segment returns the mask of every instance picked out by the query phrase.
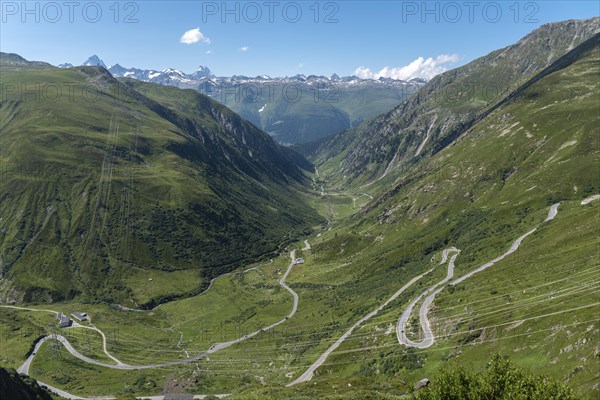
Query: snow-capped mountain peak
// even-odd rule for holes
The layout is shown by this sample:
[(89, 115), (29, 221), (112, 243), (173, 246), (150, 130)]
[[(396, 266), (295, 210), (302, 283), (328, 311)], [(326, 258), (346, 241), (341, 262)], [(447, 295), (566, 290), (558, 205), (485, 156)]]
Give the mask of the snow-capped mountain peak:
[(175, 74), (183, 76), (185, 75), (182, 71), (175, 69), (172, 68), (168, 68), (164, 70), (163, 73), (168, 74)]
[[(112, 75), (116, 77), (131, 78), (143, 81), (185, 88), (194, 88), (201, 91), (203, 87), (218, 88), (231, 88), (241, 84), (252, 84), (265, 85), (274, 83), (305, 85), (312, 87), (327, 87), (334, 85), (341, 87), (370, 86), (369, 85), (403, 88), (407, 86), (421, 85), (426, 81), (419, 79), (414, 79), (409, 81), (395, 80), (390, 78), (378, 79), (362, 79), (354, 75), (341, 77), (334, 73), (329, 77), (317, 75), (309, 75), (299, 74), (287, 77), (272, 77), (265, 74), (254, 77), (242, 75), (235, 75), (228, 77), (218, 77), (213, 74), (208, 67), (200, 65), (195, 71), (189, 74), (175, 68), (168, 68), (161, 71), (135, 68), (126, 68), (117, 63), (107, 68)], [(88, 66), (101, 66), (106, 68), (105, 64), (97, 55), (93, 55), (81, 65)], [(59, 65), (62, 69), (74, 66), (68, 63)]]
[(212, 77), (214, 76), (208, 67), (203, 66), (199, 66), (194, 73), (193, 73), (189, 76), (194, 79), (198, 79), (208, 77)]
[(105, 68), (107, 68), (103, 61), (96, 55), (94, 55), (90, 57), (81, 65), (86, 66), (99, 66)]

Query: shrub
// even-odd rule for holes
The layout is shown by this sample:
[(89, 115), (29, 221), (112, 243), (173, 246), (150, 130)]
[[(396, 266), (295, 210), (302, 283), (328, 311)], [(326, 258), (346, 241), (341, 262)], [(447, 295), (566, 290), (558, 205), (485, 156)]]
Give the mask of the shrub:
[(477, 400), (493, 399), (498, 400), (576, 400), (574, 392), (564, 384), (546, 377), (527, 372), (515, 366), (505, 357), (496, 354), (492, 357), (484, 373), (476, 373), (455, 365), (441, 371), (433, 380), (429, 387), (416, 394), (415, 400), (460, 400), (464, 399)]

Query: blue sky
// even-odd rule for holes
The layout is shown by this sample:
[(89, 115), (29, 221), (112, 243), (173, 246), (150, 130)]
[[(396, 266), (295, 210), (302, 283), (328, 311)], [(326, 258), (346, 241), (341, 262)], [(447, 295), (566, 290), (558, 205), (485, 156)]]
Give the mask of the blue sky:
[[(598, 1), (428, 1), (257, 1), (253, 2), (191, 1), (172, 2), (160, 1), (96, 1), (75, 1), (73, 7), (61, 0), (54, 2), (28, 2), (25, 9), (20, 1), (1, 1), (0, 49), (5, 52), (15, 52), (28, 59), (48, 61), (53, 64), (68, 62), (79, 65), (92, 54), (97, 54), (107, 65), (118, 63), (126, 67), (152, 68), (161, 70), (170, 67), (192, 73), (199, 65), (207, 66), (220, 77), (234, 74), (283, 76), (300, 73), (330, 75), (335, 72), (341, 75), (412, 77), (416, 75), (430, 75), (466, 63), (493, 50), (509, 45), (544, 23), (574, 18), (587, 18), (600, 15)], [(187, 36), (193, 43), (182, 43), (182, 37), (186, 31), (192, 31)]]

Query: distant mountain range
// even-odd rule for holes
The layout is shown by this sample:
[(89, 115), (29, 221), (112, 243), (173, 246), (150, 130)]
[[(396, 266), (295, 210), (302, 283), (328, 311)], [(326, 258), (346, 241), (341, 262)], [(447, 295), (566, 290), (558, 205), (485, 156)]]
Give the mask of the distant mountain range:
[(477, 59), (463, 66), (436, 76), (418, 90), (415, 95), (388, 113), (379, 116), (368, 123), (323, 141), (314, 159), (342, 159), (338, 173), (349, 181), (371, 182), (382, 178), (394, 170), (399, 170), (419, 157), (434, 154), (449, 145), (497, 107), (505, 97), (527, 82), (534, 73), (539, 73), (568, 52), (599, 32), (598, 18), (587, 20), (572, 20), (559, 23), (546, 24), (532, 32), (516, 43)]
[[(421, 84), (413, 95), (387, 112), (319, 142), (296, 146), (307, 159), (246, 121), (254, 118), (281, 141), (306, 140), (348, 124), (402, 97), (406, 85), (338, 77), (216, 77), (204, 66), (195, 77), (176, 70), (161, 71), (164, 84), (147, 83), (124, 67), (111, 66), (112, 75), (95, 56), (81, 66), (63, 69), (0, 52), (0, 102), (0, 302), (25, 308), (0, 311), (1, 365), (19, 367), (36, 351), (30, 379), (0, 366), (0, 391), (5, 399), (49, 399), (33, 379), (79, 395), (151, 396), (157, 393), (232, 393), (231, 399), (413, 400), (440, 399), (450, 392), (463, 399), (599, 399), (600, 344), (598, 259), (600, 215), (600, 100), (598, 84), (600, 61), (600, 17), (545, 24), (513, 43)], [(30, 310), (89, 311), (97, 330), (93, 336), (80, 336), (82, 329), (56, 330), (45, 313)], [(65, 332), (59, 348), (35, 344), (57, 332)], [(53, 96), (50, 87), (82, 88), (67, 96)], [(290, 91), (267, 92), (270, 83), (289, 83)], [(210, 88), (212, 99), (198, 92), (201, 82), (223, 85)], [(107, 365), (109, 353), (132, 365)], [(295, 87), (301, 89), (301, 100), (292, 99)], [(220, 98), (247, 120), (215, 100)], [(72, 358), (72, 348), (86, 357)]]
[[(150, 69), (126, 68), (118, 64), (107, 67), (97, 55), (93, 55), (80, 65), (87, 66), (99, 66), (105, 68), (115, 77), (136, 79), (141, 81), (196, 90), (217, 100), (260, 128), (268, 132), (280, 142), (293, 144), (314, 141), (358, 125), (363, 121), (395, 107), (426, 83), (426, 80), (417, 78), (406, 81), (387, 78), (374, 79), (362, 79), (356, 76), (341, 77), (335, 73), (331, 77), (299, 74), (291, 77), (272, 77), (265, 75), (253, 77), (238, 75), (227, 77), (219, 77), (213, 74), (208, 67), (200, 66), (190, 74), (171, 68), (162, 71)], [(73, 64), (59, 64), (60, 68), (73, 68)]]
[[(14, 299), (55, 301), (80, 295), (121, 301), (132, 297), (140, 305), (151, 307), (173, 296), (173, 292), (155, 292), (149, 297), (124, 281), (139, 282), (136, 273), (152, 270), (173, 282), (176, 276), (182, 277), (175, 294), (179, 296), (202, 290), (212, 278), (263, 256), (279, 251), (284, 242), (299, 237), (324, 220), (302, 199), (308, 183), (305, 173), (312, 170), (311, 164), (292, 150), (276, 143), (271, 137), (215, 101), (197, 92), (130, 79), (116, 79), (103, 67), (89, 66), (61, 69), (42, 62), (30, 62), (18, 55), (0, 52), (0, 65), (3, 81), (21, 85), (29, 79), (39, 83), (36, 96), (21, 97), (19, 93), (3, 92), (0, 110), (2, 121), (0, 156), (1, 173), (0, 218), (0, 302)], [(76, 85), (84, 90), (49, 101), (40, 101), (42, 88), (47, 81), (57, 85)], [(99, 93), (95, 101), (84, 101), (83, 92)]]
[[(363, 79), (353, 75), (344, 77), (334, 74), (329, 77), (316, 75), (306, 75), (300, 74), (290, 77), (277, 77), (273, 78), (267, 75), (252, 77), (241, 75), (236, 75), (229, 77), (217, 77), (207, 66), (200, 66), (192, 73), (188, 74), (177, 69), (169, 68), (161, 71), (152, 69), (126, 68), (117, 63), (108, 67), (97, 55), (92, 55), (80, 66), (98, 66), (106, 68), (115, 77), (133, 78), (147, 82), (173, 85), (184, 88), (188, 85), (195, 85), (208, 82), (215, 84), (220, 83), (230, 84), (235, 83), (268, 82), (278, 81), (289, 83), (295, 82), (312, 84), (319, 83), (335, 83), (345, 87), (354, 86), (377, 85), (385, 85), (402, 88), (409, 84), (423, 84), (428, 81), (419, 77), (406, 81), (389, 78), (369, 79)], [(66, 63), (57, 66), (61, 68), (67, 68), (74, 67), (74, 64)]]

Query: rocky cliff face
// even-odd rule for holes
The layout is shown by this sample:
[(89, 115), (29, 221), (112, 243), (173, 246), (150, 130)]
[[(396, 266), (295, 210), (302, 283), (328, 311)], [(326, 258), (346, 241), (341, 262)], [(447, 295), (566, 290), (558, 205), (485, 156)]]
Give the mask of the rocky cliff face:
[(340, 162), (336, 169), (339, 174), (347, 177), (348, 182), (356, 180), (361, 182), (374, 181), (424, 155), (434, 153), (447, 146), (467, 129), (484, 113), (529, 79), (599, 31), (600, 18), (547, 24), (526, 36), (515, 44), (493, 52), (466, 65), (435, 77), (406, 101), (393, 110), (361, 125), (355, 129), (344, 132), (326, 141), (312, 155), (317, 160), (330, 159), (337, 156)]
[(46, 390), (42, 389), (34, 379), (24, 375), (20, 375), (14, 370), (0, 367), (0, 393), (2, 394), (2, 398), (8, 400), (12, 399), (17, 400), (52, 400), (51, 395)]

